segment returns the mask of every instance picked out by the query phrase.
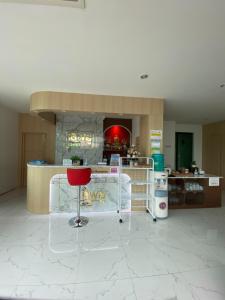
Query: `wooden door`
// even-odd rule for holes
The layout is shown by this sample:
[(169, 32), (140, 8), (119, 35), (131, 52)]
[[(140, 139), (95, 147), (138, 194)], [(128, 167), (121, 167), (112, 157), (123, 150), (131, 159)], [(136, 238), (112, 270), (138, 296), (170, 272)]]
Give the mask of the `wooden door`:
[(189, 169), (191, 166), (193, 154), (193, 133), (189, 133), (177, 132), (176, 135), (176, 169), (178, 170), (181, 168), (185, 168)]
[(207, 143), (207, 155), (208, 159), (206, 165), (206, 169), (209, 174), (220, 175), (222, 174), (222, 162), (223, 142), (223, 136), (219, 134), (212, 134), (209, 139)]
[(22, 136), (22, 154), (21, 175), (21, 181), (22, 186), (26, 186), (27, 180), (27, 163), (32, 160), (46, 160), (46, 150), (45, 152), (46, 146), (46, 140), (47, 136), (46, 133), (23, 133)]

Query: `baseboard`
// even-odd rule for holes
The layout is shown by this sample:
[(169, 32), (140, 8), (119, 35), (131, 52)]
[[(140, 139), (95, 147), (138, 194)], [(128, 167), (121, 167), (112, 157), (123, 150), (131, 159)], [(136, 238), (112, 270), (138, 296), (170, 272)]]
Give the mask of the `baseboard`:
[(17, 189), (17, 187), (15, 187), (11, 189), (2, 193), (0, 193), (0, 197), (8, 193)]

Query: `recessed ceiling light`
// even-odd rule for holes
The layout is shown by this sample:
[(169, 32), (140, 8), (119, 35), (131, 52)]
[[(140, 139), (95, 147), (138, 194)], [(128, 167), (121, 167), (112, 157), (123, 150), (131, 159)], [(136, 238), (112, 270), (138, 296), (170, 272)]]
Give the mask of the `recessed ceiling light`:
[(148, 78), (148, 74), (142, 74), (141, 76), (140, 74), (140, 79), (147, 79)]
[(225, 87), (225, 84), (220, 84), (221, 89), (222, 88)]

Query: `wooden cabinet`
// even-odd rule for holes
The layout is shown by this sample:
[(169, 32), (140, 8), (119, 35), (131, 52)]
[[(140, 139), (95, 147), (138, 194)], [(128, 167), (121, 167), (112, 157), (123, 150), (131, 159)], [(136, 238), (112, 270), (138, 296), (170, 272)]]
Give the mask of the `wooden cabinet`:
[(169, 208), (175, 208), (173, 209), (182, 208), (198, 208), (221, 207), (221, 192), (222, 178), (220, 178), (220, 186), (209, 186), (209, 178), (207, 177), (202, 178), (198, 177), (193, 177), (189, 178), (185, 177), (181, 178), (174, 177), (170, 177), (168, 180), (168, 198)]

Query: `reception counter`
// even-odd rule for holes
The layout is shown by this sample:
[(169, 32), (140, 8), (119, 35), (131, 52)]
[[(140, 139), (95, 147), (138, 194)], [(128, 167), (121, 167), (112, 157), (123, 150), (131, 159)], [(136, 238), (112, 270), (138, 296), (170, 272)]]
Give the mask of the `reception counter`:
[[(67, 180), (65, 175), (68, 167), (60, 165), (41, 165), (27, 164), (27, 208), (31, 213), (47, 214), (52, 211), (57, 211), (58, 210), (63, 211), (64, 207), (69, 207), (66, 197), (72, 199), (71, 188), (67, 185)], [(146, 211), (147, 184), (139, 183), (139, 181), (146, 183), (148, 168), (126, 167), (120, 175), (120, 189), (121, 209), (137, 211)], [(116, 178), (115, 173), (119, 174), (119, 167), (100, 165), (86, 166), (92, 168), (92, 179), (90, 184), (88, 187), (89, 196), (91, 197), (100, 190), (108, 200), (108, 204), (101, 208), (95, 203), (91, 206), (96, 208), (95, 211), (106, 211), (115, 206), (116, 198), (118, 198), (118, 184), (115, 183)], [(61, 198), (57, 200), (58, 195), (60, 192)], [(89, 212), (92, 208), (86, 209), (84, 210)], [(55, 207), (55, 203), (59, 203), (57, 207)], [(101, 180), (97, 179), (100, 175)], [(72, 166), (73, 168), (77, 168), (77, 166)]]
[[(65, 206), (69, 207), (67, 199), (72, 199), (73, 195), (71, 190), (67, 183), (66, 173), (68, 167), (60, 165), (39, 165), (27, 164), (27, 208), (31, 213), (46, 214), (52, 211), (64, 211)], [(203, 176), (177, 176), (168, 178), (168, 198), (169, 208), (192, 208), (221, 207), (222, 194), (223, 178), (210, 175)], [(117, 174), (112, 172), (117, 170), (118, 167), (97, 165), (87, 166), (92, 169), (93, 178), (92, 182), (94, 185), (88, 187), (89, 196), (91, 197), (100, 190), (109, 201), (100, 207), (99, 203), (92, 203), (92, 207), (86, 207), (85, 211), (91, 211), (95, 207), (95, 211), (106, 211), (116, 207), (116, 203), (118, 195), (118, 186), (116, 182)], [(123, 183), (120, 194), (126, 195), (123, 205), (126, 209), (136, 211), (146, 211), (146, 197), (145, 199), (146, 186), (142, 183), (137, 185), (137, 182), (146, 180), (146, 169), (132, 168), (126, 167), (121, 178)], [(50, 186), (52, 195), (50, 198)], [(100, 174), (101, 180), (97, 179)], [(75, 165), (71, 167), (77, 168)]]
[[(66, 174), (68, 166), (56, 165), (40, 165), (28, 164), (27, 167), (27, 208), (30, 212), (35, 213), (44, 214), (48, 214), (50, 210), (49, 200), (50, 198), (50, 183), (53, 176), (57, 174)], [(87, 166), (92, 169), (92, 173), (98, 173), (96, 174), (103, 173), (109, 173), (112, 167), (108, 166)], [(74, 165), (72, 168), (76, 168)]]

